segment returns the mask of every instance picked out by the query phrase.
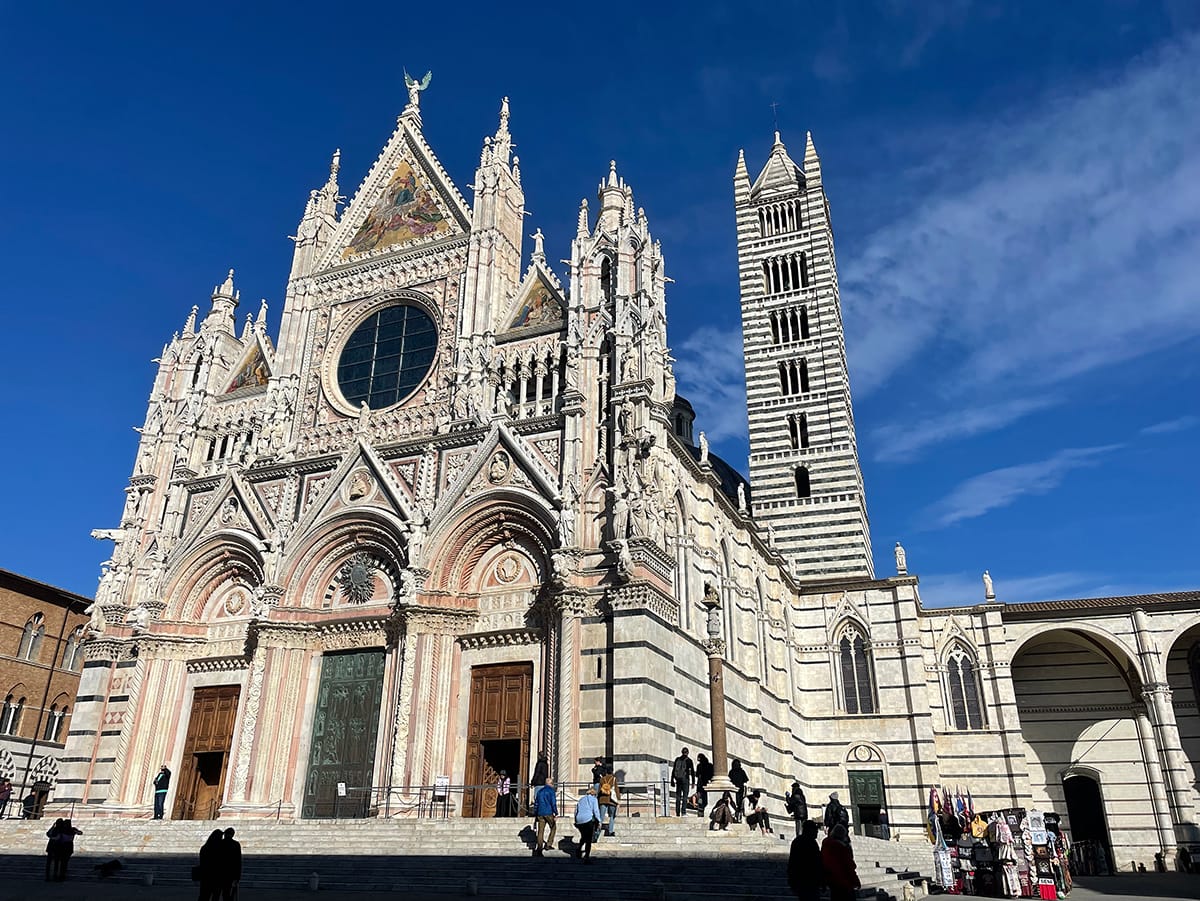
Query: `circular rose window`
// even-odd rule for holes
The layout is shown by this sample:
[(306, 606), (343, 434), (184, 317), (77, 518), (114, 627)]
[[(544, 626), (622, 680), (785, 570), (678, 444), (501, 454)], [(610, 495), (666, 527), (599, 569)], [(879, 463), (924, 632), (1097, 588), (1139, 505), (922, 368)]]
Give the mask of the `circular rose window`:
[(404, 401), (421, 384), (431, 367), (435, 355), (437, 334), (434, 322), (424, 310), (412, 305), (403, 304), (388, 307), (373, 314), (356, 327), (342, 349), (337, 368), (337, 384), (344, 398), (351, 406), (358, 407), (364, 402), (373, 410), (379, 410)]

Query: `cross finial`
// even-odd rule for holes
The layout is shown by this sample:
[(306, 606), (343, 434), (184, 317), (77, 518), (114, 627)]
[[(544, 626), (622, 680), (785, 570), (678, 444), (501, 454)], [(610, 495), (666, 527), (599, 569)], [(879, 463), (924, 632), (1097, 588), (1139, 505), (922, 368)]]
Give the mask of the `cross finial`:
[(778, 108), (779, 104), (773, 101), (769, 104), (772, 109), (774, 122), (774, 129), (777, 133), (779, 129), (778, 114)]

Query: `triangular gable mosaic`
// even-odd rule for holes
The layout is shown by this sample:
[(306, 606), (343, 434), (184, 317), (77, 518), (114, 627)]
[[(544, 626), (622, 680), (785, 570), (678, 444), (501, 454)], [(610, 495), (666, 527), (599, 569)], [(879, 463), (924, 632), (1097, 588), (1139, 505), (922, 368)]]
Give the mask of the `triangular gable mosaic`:
[(415, 240), (439, 236), (451, 231), (451, 223), (423, 178), (408, 160), (401, 160), (381, 194), (375, 201), (342, 254), (342, 259), (347, 259), (372, 250), (407, 244)]
[(250, 351), (244, 360), (231, 381), (225, 393), (230, 394), (243, 389), (262, 388), (267, 386), (270, 375), (270, 369), (261, 346), (256, 338), (252, 343)]
[(556, 289), (536, 270), (521, 291), (507, 318), (507, 330), (534, 329), (542, 329), (559, 326), (564, 322), (564, 311)]

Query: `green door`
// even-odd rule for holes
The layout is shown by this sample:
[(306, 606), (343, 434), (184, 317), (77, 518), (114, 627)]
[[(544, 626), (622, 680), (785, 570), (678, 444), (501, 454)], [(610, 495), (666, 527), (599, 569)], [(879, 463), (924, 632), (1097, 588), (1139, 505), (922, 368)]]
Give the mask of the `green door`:
[(857, 834), (875, 837), (882, 837), (880, 814), (885, 807), (885, 798), (883, 772), (878, 770), (849, 771), (848, 776), (853, 829)]
[(302, 811), (303, 818), (366, 816), (371, 803), (370, 794), (380, 714), (385, 656), (383, 650), (366, 650), (323, 655)]

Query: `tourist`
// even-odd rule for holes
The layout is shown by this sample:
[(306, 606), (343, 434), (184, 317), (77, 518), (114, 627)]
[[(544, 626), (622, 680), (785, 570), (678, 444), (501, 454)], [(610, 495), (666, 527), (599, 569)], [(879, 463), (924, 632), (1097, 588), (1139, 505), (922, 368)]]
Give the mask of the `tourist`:
[(531, 789), (530, 794), (530, 810), (533, 806), (533, 800), (540, 789), (545, 783), (550, 774), (548, 760), (545, 752), (540, 750), (539, 751), (530, 784)]
[(787, 876), (789, 887), (799, 901), (817, 901), (826, 882), (822, 860), (822, 853), (817, 843), (818, 826), (816, 822), (806, 819), (802, 825), (800, 833), (792, 842), (787, 867)]
[(0, 781), (0, 819), (5, 818), (8, 804), (12, 796), (13, 788), (10, 780), (5, 778)]
[(765, 807), (761, 803), (761, 790), (755, 790), (746, 799), (748, 811), (746, 822), (752, 832), (757, 827), (763, 835), (769, 834), (771, 830), (769, 814)]
[(601, 813), (601, 823), (605, 835), (609, 837), (615, 836), (615, 822), (618, 810), (619, 794), (619, 789), (617, 777), (610, 769), (601, 778), (600, 785), (597, 798)]
[(159, 820), (164, 819), (165, 803), (170, 781), (171, 772), (165, 763), (160, 768), (159, 772), (153, 781), (154, 795), (154, 810), (153, 819)]
[(881, 808), (878, 818), (878, 826), (881, 839), (890, 841), (890, 821), (886, 809)]
[(736, 788), (736, 808), (734, 814), (736, 821), (740, 822), (743, 810), (742, 810), (745, 798), (746, 786), (749, 780), (748, 775), (743, 768), (739, 759), (734, 759), (728, 774), (728, 778)]
[(595, 789), (589, 788), (585, 794), (581, 796), (577, 804), (574, 819), (575, 825), (580, 834), (580, 840), (576, 855), (590, 864), (590, 854), (595, 837), (600, 824), (600, 812)]
[(222, 830), (218, 829), (212, 832), (199, 851), (199, 862), (193, 872), (193, 877), (199, 884), (199, 901), (219, 901), (221, 893), (220, 866), (221, 848), (223, 836)]
[(840, 824), (845, 828), (848, 835), (849, 821), (849, 814), (846, 808), (841, 804), (837, 792), (832, 792), (829, 797), (829, 802), (825, 808), (823, 822), (828, 834), (836, 826)]
[(675, 816), (682, 816), (686, 812), (687, 801), (691, 786), (695, 779), (695, 769), (692, 761), (689, 756), (689, 748), (683, 747), (679, 756), (673, 762), (671, 773), (672, 782), (676, 791)]
[(696, 765), (696, 779), (697, 815), (703, 817), (707, 808), (708, 799), (707, 786), (715, 776), (713, 765), (704, 753), (698, 753)]
[[(537, 791), (534, 801), (534, 811), (537, 833), (533, 852), (533, 856), (542, 857), (545, 849), (553, 846), (556, 831), (557, 803), (557, 798), (552, 779), (546, 778), (543, 785)], [(548, 837), (544, 837), (544, 832), (548, 826)]]
[(223, 834), (223, 838), (219, 846), (218, 863), (218, 873), (223, 901), (233, 901), (237, 898), (239, 885), (242, 873), (242, 853), (240, 843), (234, 839), (235, 832), (234, 828), (226, 828)]
[(842, 823), (836, 823), (822, 844), (821, 857), (825, 876), (830, 892), (830, 901), (854, 901), (857, 890), (861, 884), (856, 872), (856, 867), (846, 828)]
[(65, 881), (69, 860), (73, 853), (75, 836), (82, 834), (81, 830), (74, 828), (70, 819), (58, 819), (47, 833), (48, 840), (47, 847), (47, 881)]
[(594, 758), (594, 764), (591, 771), (592, 779), (592, 786), (598, 794), (601, 780), (606, 771), (602, 756), (598, 756)]
[(499, 772), (496, 786), (497, 796), (496, 817), (509, 817), (513, 815), (511, 811), (511, 781), (504, 769)]
[(710, 816), (710, 831), (719, 827), (720, 831), (726, 831), (729, 824), (736, 821), (734, 815), (734, 800), (732, 795), (729, 791), (725, 791), (720, 799), (714, 806)]
[(808, 818), (808, 811), (806, 799), (803, 791), (797, 781), (793, 781), (790, 791), (785, 794), (785, 808), (791, 815), (794, 821), (796, 838), (800, 837), (802, 833), (802, 825)]

